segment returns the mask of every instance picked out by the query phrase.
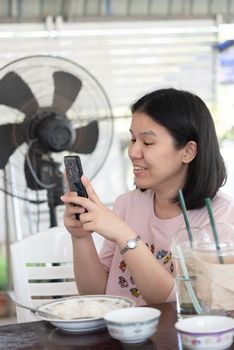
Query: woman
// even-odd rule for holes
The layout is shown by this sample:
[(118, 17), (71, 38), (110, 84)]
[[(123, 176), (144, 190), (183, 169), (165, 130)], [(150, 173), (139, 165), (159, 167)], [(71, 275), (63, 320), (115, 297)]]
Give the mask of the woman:
[[(120, 196), (115, 202), (113, 212), (104, 206), (95, 193), (89, 181), (82, 176), (82, 182), (86, 188), (89, 198), (82, 198), (73, 193), (69, 193), (62, 197), (65, 204), (64, 223), (72, 237), (74, 256), (74, 271), (80, 294), (110, 294), (126, 296), (135, 299), (137, 305), (152, 304), (175, 300), (172, 257), (170, 251), (171, 240), (178, 230), (185, 226), (183, 217), (178, 200), (178, 190), (182, 188), (191, 226), (203, 226), (210, 223), (203, 199), (210, 196), (216, 221), (234, 223), (234, 206), (231, 200), (217, 191), (226, 181), (226, 170), (219, 149), (213, 121), (208, 109), (200, 98), (191, 93), (170, 88), (154, 91), (144, 96), (134, 103), (131, 109), (132, 117), (130, 132), (131, 138), (128, 153), (133, 165), (136, 189)], [(99, 257), (96, 251), (91, 234), (94, 230), (106, 238)], [(79, 221), (75, 219), (75, 213), (81, 213)]]

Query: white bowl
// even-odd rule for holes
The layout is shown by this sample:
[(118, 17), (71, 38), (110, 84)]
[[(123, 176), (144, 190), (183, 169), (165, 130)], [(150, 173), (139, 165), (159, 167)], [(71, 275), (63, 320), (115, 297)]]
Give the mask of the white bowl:
[(179, 332), (181, 336), (183, 345), (192, 350), (196, 349), (203, 350), (220, 350), (227, 349), (231, 345), (233, 341), (234, 329), (234, 319), (229, 317), (223, 316), (214, 316), (210, 315), (208, 316), (198, 316), (192, 317), (178, 321), (175, 325), (175, 327)]
[(110, 336), (124, 343), (141, 343), (145, 341), (156, 332), (157, 327), (159, 319), (161, 313), (158, 309), (147, 307), (135, 307), (127, 309), (120, 309), (108, 312), (104, 317)]
[(58, 299), (50, 303), (45, 304), (37, 309), (39, 310), (49, 312), (57, 315), (63, 319), (54, 319), (40, 316), (40, 314), (36, 314), (40, 319), (47, 320), (61, 331), (71, 333), (84, 333), (96, 331), (104, 329), (106, 325), (103, 317), (105, 313), (113, 310), (132, 307), (135, 305), (134, 301), (127, 298), (108, 295), (87, 295), (82, 296), (78, 296)]

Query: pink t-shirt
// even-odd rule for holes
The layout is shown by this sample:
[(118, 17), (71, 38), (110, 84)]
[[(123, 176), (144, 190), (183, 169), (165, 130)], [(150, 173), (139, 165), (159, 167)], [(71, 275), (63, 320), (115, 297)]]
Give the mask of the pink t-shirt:
[[(154, 192), (150, 190), (142, 191), (135, 189), (118, 197), (113, 208), (115, 214), (122, 218), (136, 233), (140, 235), (142, 240), (146, 243), (154, 256), (167, 270), (173, 273), (172, 255), (170, 251), (170, 245), (173, 237), (179, 229), (185, 227), (184, 219), (182, 214), (176, 217), (169, 219), (160, 219), (155, 216), (154, 211), (153, 202)], [(111, 241), (105, 239), (100, 255), (101, 261), (109, 273), (106, 289), (106, 294), (126, 296), (134, 299), (137, 305), (145, 305), (146, 303), (141, 296), (139, 291), (125, 264), (123, 256), (120, 254), (118, 246)], [(215, 222), (226, 222), (234, 225), (234, 202), (227, 196), (219, 192), (212, 201), (212, 206)], [(189, 220), (191, 227), (201, 227), (209, 223), (209, 218), (206, 207), (201, 208), (203, 209), (191, 210), (188, 211)], [(166, 301), (175, 301), (175, 286), (171, 292)], [(160, 289), (160, 285), (154, 287)]]

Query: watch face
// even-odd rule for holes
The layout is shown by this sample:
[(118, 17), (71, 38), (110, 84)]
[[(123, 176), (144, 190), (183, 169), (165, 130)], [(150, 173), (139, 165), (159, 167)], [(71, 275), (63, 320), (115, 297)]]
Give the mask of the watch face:
[(133, 240), (129, 240), (127, 243), (127, 247), (130, 249), (132, 249), (136, 247), (136, 242)]

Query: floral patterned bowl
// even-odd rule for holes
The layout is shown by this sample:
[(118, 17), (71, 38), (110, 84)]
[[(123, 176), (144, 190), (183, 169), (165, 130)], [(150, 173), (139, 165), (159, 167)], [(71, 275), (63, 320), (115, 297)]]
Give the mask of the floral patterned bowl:
[(234, 327), (234, 319), (230, 317), (222, 316), (209, 315), (205, 316), (198, 316), (192, 317), (179, 321), (175, 324), (175, 328), (179, 331), (182, 342), (185, 347), (192, 350), (198, 349), (201, 350), (222, 350), (226, 349), (233, 343)]
[(155, 333), (157, 328), (161, 312), (157, 309), (148, 307), (135, 307), (127, 309), (120, 309), (111, 311), (104, 315), (104, 319), (106, 323), (110, 336), (124, 343), (142, 343)]

